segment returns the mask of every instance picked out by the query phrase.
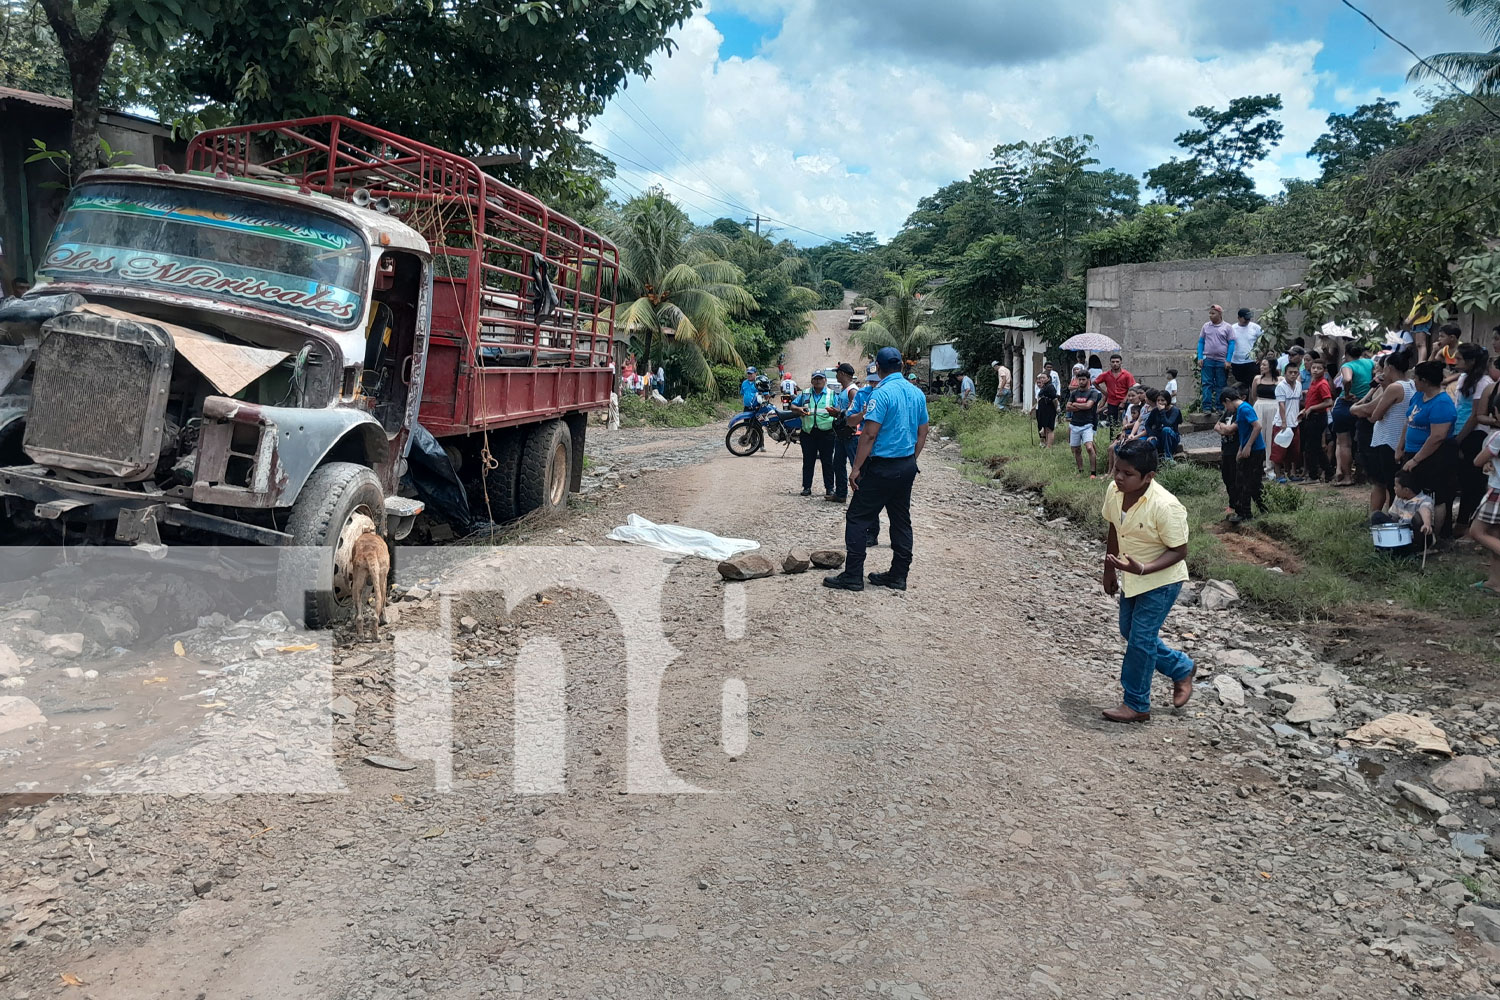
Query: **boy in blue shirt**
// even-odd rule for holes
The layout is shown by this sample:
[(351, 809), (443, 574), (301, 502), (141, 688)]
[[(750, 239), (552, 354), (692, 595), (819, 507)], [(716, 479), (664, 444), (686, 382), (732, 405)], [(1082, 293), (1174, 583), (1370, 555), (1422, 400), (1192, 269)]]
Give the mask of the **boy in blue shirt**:
[(1242, 399), (1238, 388), (1231, 386), (1222, 391), (1221, 397), (1225, 411), (1234, 410), (1239, 447), (1236, 453), (1234, 512), (1229, 519), (1231, 523), (1238, 524), (1250, 519), (1255, 507), (1264, 507), (1262, 498), (1266, 447), (1266, 434), (1253, 406)]

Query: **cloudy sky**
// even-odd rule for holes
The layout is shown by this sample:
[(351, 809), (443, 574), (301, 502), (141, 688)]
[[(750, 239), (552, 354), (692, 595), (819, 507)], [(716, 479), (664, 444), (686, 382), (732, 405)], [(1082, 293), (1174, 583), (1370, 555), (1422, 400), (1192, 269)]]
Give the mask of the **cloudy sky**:
[[(1326, 116), (1381, 96), (1400, 100), (1408, 113), (1420, 109), (1419, 99), (1403, 79), (1412, 59), (1337, 0), (1044, 0), (707, 0), (704, 9), (675, 34), (675, 54), (659, 58), (651, 79), (635, 79), (585, 134), (619, 164), (616, 191), (625, 198), (652, 184), (661, 184), (701, 223), (720, 216), (770, 215), (782, 235), (809, 244), (863, 229), (889, 239), (923, 196), (985, 164), (996, 144), (1083, 132), (1096, 136), (1102, 163), (1138, 174), (1177, 153), (1172, 138), (1191, 123), (1186, 111), (1199, 104), (1223, 105), (1238, 95), (1281, 93), (1286, 136), (1277, 153), (1254, 173), (1262, 193), (1276, 193), (1283, 178), (1316, 175), (1316, 165), (1303, 155), (1323, 129)], [(1470, 23), (1450, 13), (1445, 0), (1354, 0), (1390, 32), (1422, 53), (1487, 48)]]

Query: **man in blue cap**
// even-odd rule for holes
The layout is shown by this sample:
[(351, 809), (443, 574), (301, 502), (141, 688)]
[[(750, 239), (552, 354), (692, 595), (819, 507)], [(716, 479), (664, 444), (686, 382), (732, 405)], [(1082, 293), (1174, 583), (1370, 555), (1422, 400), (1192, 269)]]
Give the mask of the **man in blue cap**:
[(865, 587), (864, 567), (868, 537), (878, 525), (879, 513), (885, 509), (890, 522), (890, 539), (893, 556), (889, 572), (869, 574), (871, 584), (905, 591), (914, 545), (910, 511), (911, 490), (918, 471), (917, 460), (925, 445), (929, 423), (925, 394), (902, 376), (903, 358), (898, 348), (884, 347), (875, 355), (881, 381), (866, 405), (858, 449), (849, 479), (854, 494), (846, 511), (846, 565), (841, 573), (824, 578), (823, 586), (833, 589), (859, 591)]
[(834, 467), (835, 439), (834, 427), (839, 418), (839, 393), (828, 386), (826, 372), (816, 371), (811, 374), (811, 388), (794, 399), (790, 408), (802, 418), (801, 446), (803, 451), (802, 496), (811, 496), (815, 466), (821, 461), (825, 497), (832, 499), (836, 497), (836, 479)]
[(754, 366), (745, 368), (745, 377), (741, 384), (742, 402), (744, 409), (748, 411), (757, 409), (759, 405), (759, 396), (756, 381), (758, 371)]

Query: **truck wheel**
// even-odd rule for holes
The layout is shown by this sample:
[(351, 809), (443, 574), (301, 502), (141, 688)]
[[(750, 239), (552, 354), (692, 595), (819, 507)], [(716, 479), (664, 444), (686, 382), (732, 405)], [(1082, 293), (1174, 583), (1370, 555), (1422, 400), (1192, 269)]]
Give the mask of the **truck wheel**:
[(520, 473), (517, 486), (518, 516), (524, 516), (537, 510), (553, 510), (566, 506), (572, 461), (572, 437), (566, 425), (560, 419), (539, 424), (532, 429), (521, 449)]
[(280, 577), (282, 608), (294, 624), (304, 624), (311, 629), (325, 629), (353, 618), (354, 610), (350, 557), (354, 542), (369, 524), (385, 537), (384, 495), (378, 479), (370, 469), (353, 463), (335, 462), (317, 468), (309, 478), (292, 507), (284, 529), (293, 539), (284, 551)]
[(525, 430), (507, 430), (492, 433), (490, 438), (491, 454), (498, 464), (495, 468), (484, 470), (484, 487), (488, 499), (490, 516), (495, 523), (503, 523), (515, 520), (520, 514), (517, 505), (517, 489), (522, 446)]

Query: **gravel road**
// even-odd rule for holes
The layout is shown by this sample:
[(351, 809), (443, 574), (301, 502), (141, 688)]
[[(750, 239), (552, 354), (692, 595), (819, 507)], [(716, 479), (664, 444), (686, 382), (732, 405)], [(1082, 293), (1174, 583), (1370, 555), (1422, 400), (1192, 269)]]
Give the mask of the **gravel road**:
[[(709, 560), (662, 559), (662, 632), (676, 651), (660, 689), (660, 747), (667, 766), (702, 793), (627, 794), (627, 694), (622, 663), (630, 628), (589, 585), (559, 586), (516, 604), (472, 593), (452, 610), (457, 652), (451, 791), (437, 792), (431, 763), (400, 771), (365, 763), (371, 753), (399, 759), (391, 642), (342, 645), (336, 682), (284, 700), (330, 736), (340, 787), (289, 794), (68, 794), (11, 808), (0, 855), (0, 997), (195, 998), (610, 997), (1489, 997), (1500, 922), (1472, 902), (1500, 879), (1481, 839), (1498, 817), (1487, 779), (1423, 807), (1393, 783), (1434, 781), (1428, 760), (1338, 748), (1335, 733), (1391, 710), (1435, 712), (1456, 750), (1488, 762), (1500, 705), (1410, 703), (1335, 675), (1296, 631), (1231, 610), (1181, 606), (1166, 631), (1224, 681), (1225, 696), (1205, 681), (1187, 710), (1132, 728), (1104, 724), (1097, 711), (1118, 701), (1114, 604), (1096, 586), (1100, 543), (1042, 518), (1033, 500), (965, 477), (952, 444), (933, 442), (915, 494), (916, 557), (907, 594), (826, 592), (814, 572), (724, 585)], [(766, 555), (842, 544), (842, 507), (800, 497), (796, 456), (731, 457), (712, 426), (689, 431), (592, 431), (591, 456), (612, 473), (562, 520), (525, 526), (512, 542), (614, 553), (604, 534), (630, 514), (759, 541)], [(561, 791), (515, 793), (518, 655), (536, 638), (554, 640), (566, 661), (567, 766)], [(93, 774), (146, 773), (194, 745), (194, 725), (235, 708), (235, 686), (224, 681), (220, 708), (197, 708), (166, 737)], [(40, 693), (63, 661), (29, 653), (46, 613), (0, 624), (24, 660), (13, 695)], [(408, 572), (396, 630), (439, 627), (442, 601)], [(1320, 684), (1337, 714), (1294, 728), (1279, 684)], [(748, 696), (743, 749), (720, 745), (725, 681), (742, 681)], [(799, 381), (822, 361), (822, 332), (788, 352)], [(484, 580), (504, 553), (480, 550), (456, 574)], [(186, 640), (190, 659), (206, 633), (234, 628), (210, 621)], [(79, 716), (57, 716), (55, 737), (85, 730)], [(847, 313), (818, 314), (830, 336)], [(151, 670), (185, 670), (168, 652)], [(92, 754), (115, 757), (104, 730)]]

